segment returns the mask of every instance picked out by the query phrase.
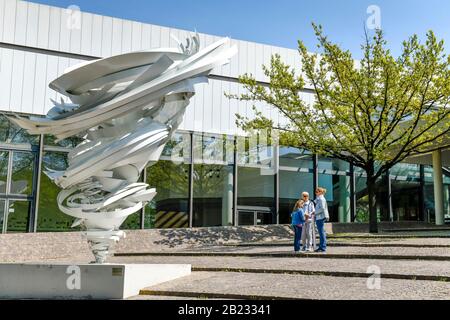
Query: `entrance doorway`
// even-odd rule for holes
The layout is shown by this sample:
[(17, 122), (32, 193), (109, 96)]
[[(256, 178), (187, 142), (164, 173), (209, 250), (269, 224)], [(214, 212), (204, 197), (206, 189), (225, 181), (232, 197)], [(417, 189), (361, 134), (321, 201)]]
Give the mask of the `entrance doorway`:
[(270, 207), (245, 206), (238, 206), (237, 211), (237, 217), (236, 221), (238, 226), (262, 225), (272, 224), (272, 211)]

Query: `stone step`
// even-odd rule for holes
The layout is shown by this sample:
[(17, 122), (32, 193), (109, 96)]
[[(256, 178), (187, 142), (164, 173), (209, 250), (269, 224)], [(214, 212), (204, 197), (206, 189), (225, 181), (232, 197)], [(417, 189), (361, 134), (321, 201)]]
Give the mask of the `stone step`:
[(384, 229), (383, 232), (390, 233), (412, 232), (428, 232), (445, 231), (450, 232), (450, 226), (448, 227), (444, 227), (424, 228), (406, 228), (388, 229)]
[(341, 259), (326, 260), (317, 258), (299, 259), (295, 257), (279, 259), (268, 257), (203, 257), (150, 256), (146, 257), (117, 257), (112, 259), (112, 262), (125, 263), (164, 264), (166, 263), (175, 264), (192, 264), (192, 270), (203, 271), (219, 271), (223, 272), (238, 271), (244, 271), (254, 273), (288, 273), (293, 274), (316, 275), (338, 276), (345, 277), (357, 277), (366, 276), (368, 268), (375, 266), (379, 268), (383, 278), (427, 280), (434, 281), (450, 281), (450, 262), (444, 261), (421, 261), (399, 260)]
[(347, 299), (384, 299), (402, 300), (407, 299), (440, 299), (444, 300), (449, 299), (450, 283), (446, 282), (387, 279), (330, 277), (324, 276), (312, 276), (285, 274), (274, 274), (235, 272), (193, 272), (191, 276), (147, 288), (141, 290), (140, 295), (159, 296), (157, 295), (208, 298), (253, 299), (334, 299), (338, 300)]
[(116, 257), (162, 256), (203, 256), (232, 257), (272, 257), (285, 258), (289, 257), (304, 258), (311, 258), (334, 259), (338, 258), (345, 259), (377, 259), (400, 260), (425, 260), (450, 261), (450, 250), (447, 248), (389, 248), (374, 248), (354, 247), (350, 246), (344, 247), (334, 247), (328, 248), (327, 253), (308, 253), (296, 254), (287, 247), (283, 246), (268, 247), (225, 247), (207, 247), (200, 249), (196, 248), (182, 251), (171, 250), (171, 251), (135, 252), (115, 253)]
[[(377, 248), (377, 247), (408, 248), (450, 248), (450, 244), (421, 244), (387, 243), (383, 242), (381, 243), (377, 243), (339, 242), (328, 242), (327, 245), (329, 247), (372, 247)], [(279, 246), (288, 247), (293, 246), (292, 240), (288, 242), (281, 242), (267, 243), (263, 242), (257, 243), (228, 244), (224, 246), (235, 247), (275, 247)]]
[(419, 256), (411, 255), (384, 255), (362, 254), (312, 254), (308, 253), (304, 254), (284, 253), (209, 253), (205, 252), (185, 253), (177, 252), (169, 253), (159, 252), (161, 253), (154, 252), (152, 253), (137, 253), (117, 254), (116, 257), (128, 257), (151, 256), (171, 256), (192, 257), (196, 256), (205, 257), (209, 256), (222, 257), (267, 257), (286, 258), (295, 256), (297, 258), (307, 258), (336, 259), (366, 259), (411, 260), (434, 261), (450, 261), (450, 257), (446, 256), (427, 256), (423, 255)]

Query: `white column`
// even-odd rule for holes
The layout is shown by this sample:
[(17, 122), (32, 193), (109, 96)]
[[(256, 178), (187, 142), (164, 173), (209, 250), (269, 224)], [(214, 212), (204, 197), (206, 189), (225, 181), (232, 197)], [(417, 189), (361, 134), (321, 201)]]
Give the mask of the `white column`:
[(222, 226), (231, 226), (233, 222), (233, 167), (228, 167), (224, 170), (226, 170), (226, 177), (224, 183), (223, 195), (222, 202)]
[(443, 177), (442, 166), (441, 151), (439, 150), (433, 152), (432, 156), (433, 160), (434, 191), (435, 209), (435, 217), (436, 225), (444, 225), (444, 203), (443, 194), (444, 196), (443, 189)]
[(346, 176), (340, 176), (339, 179), (339, 202), (338, 215), (339, 223), (347, 223), (351, 222), (350, 198), (350, 177)]

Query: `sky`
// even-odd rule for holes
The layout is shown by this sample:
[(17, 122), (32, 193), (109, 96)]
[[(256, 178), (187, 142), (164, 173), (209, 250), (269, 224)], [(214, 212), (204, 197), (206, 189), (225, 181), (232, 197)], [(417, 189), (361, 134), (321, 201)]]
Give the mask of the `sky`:
[(394, 55), (400, 54), (402, 41), (416, 33), (424, 41), (427, 30), (433, 30), (439, 38), (444, 38), (446, 45), (446, 51), (450, 53), (450, 0), (444, 0), (125, 0), (31, 0), (34, 2), (66, 8), (72, 5), (78, 6), (82, 11), (186, 30), (197, 30), (198, 32), (284, 47), (297, 49), (297, 40), (303, 40), (310, 51), (316, 51), (316, 43), (310, 22), (320, 23), (331, 40), (352, 52), (355, 59), (361, 58), (360, 46), (364, 39), (364, 26), (368, 27), (369, 35), (377, 25), (384, 31), (389, 47)]

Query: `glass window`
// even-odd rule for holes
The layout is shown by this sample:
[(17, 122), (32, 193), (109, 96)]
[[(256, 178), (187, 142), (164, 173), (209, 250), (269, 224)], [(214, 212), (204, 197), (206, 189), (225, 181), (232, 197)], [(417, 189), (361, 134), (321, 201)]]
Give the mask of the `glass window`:
[[(274, 203), (274, 183), (275, 181), (273, 172), (268, 167), (238, 167), (238, 188), (237, 193), (238, 206), (264, 207), (273, 209)], [(271, 221), (267, 221), (266, 224), (277, 223), (271, 219)]]
[(146, 181), (152, 188), (156, 188), (157, 194), (153, 200), (146, 205), (145, 212), (145, 228), (183, 228), (188, 227), (189, 223), (188, 211), (188, 189), (189, 165), (185, 164), (178, 164), (171, 161), (160, 161), (153, 165), (148, 167)]
[[(425, 204), (424, 202), (425, 210), (425, 215), (424, 220), (431, 223), (435, 223), (435, 211), (434, 188), (434, 171), (432, 166), (427, 165), (424, 169), (425, 179), (424, 190), (425, 198), (424, 196)], [(450, 219), (450, 169), (447, 167), (443, 168), (444, 200), (444, 217), (447, 223)]]
[(19, 127), (10, 121), (4, 116), (0, 114), (0, 142), (6, 143), (10, 143), (23, 144), (23, 143), (30, 144), (39, 144), (39, 135), (31, 135), (27, 133), (27, 131)]
[(140, 229), (140, 223), (141, 215), (141, 211), (138, 211), (128, 216), (121, 226), (120, 229), (125, 230), (133, 230)]
[(313, 161), (312, 156), (310, 152), (302, 149), (290, 147), (279, 147), (279, 163), (280, 167), (286, 166), (293, 168), (304, 168), (313, 169)]
[(340, 175), (344, 175), (350, 171), (350, 164), (347, 162), (343, 161), (339, 159), (333, 159), (329, 158), (319, 157), (318, 163), (318, 167), (319, 173), (323, 174)]
[(167, 142), (164, 148), (160, 158), (162, 160), (166, 160), (175, 162), (180, 163), (190, 163), (190, 134), (182, 132), (180, 133), (177, 132), (172, 135), (171, 139)]
[(59, 152), (44, 152), (42, 162), (42, 167), (40, 188), (39, 205), (37, 225), (37, 232), (47, 232), (70, 231), (80, 230), (80, 227), (70, 228), (75, 219), (72, 217), (65, 214), (60, 211), (57, 202), (57, 198), (58, 194), (61, 190), (47, 175), (45, 172), (49, 170), (62, 171), (68, 167), (67, 157), (67, 153)]
[(313, 160), (310, 152), (302, 149), (283, 146), (279, 148), (279, 202), (279, 220), (280, 224), (289, 224), (291, 219), (290, 215), (296, 201), (300, 198), (303, 191), (308, 192), (313, 198)]
[(444, 177), (443, 181), (444, 185), (444, 216), (446, 223), (450, 222), (450, 167), (445, 167), (447, 168), (443, 168)]
[(7, 176), (8, 170), (9, 156), (9, 152), (7, 151), (0, 151), (0, 194), (6, 194)]
[(27, 232), (27, 227), (30, 205), (30, 201), (7, 200), (7, 217), (5, 220), (7, 224), (7, 229), (6, 227), (8, 233), (23, 232)]
[[(355, 168), (355, 174), (356, 178), (355, 185), (356, 207), (355, 222), (365, 223), (369, 222), (369, 201), (367, 187), (367, 176), (365, 172), (360, 168)], [(376, 205), (377, 211), (378, 221), (388, 221), (390, 217), (389, 218), (388, 204), (389, 206), (388, 197), (388, 186), (386, 176), (382, 176), (377, 180), (375, 188), (376, 200)]]
[(390, 171), (391, 187), (392, 196), (391, 197), (392, 201), (393, 219), (396, 221), (415, 221), (422, 220), (420, 213), (420, 204), (419, 202), (421, 189), (420, 188), (420, 166), (415, 164), (402, 164), (404, 163), (395, 165)]
[(330, 217), (330, 221), (334, 222), (347, 223), (351, 222), (350, 190), (350, 183), (351, 181), (350, 176), (335, 175), (319, 174), (319, 186), (327, 190), (325, 197), (327, 201), (329, 212)]
[(194, 134), (194, 163), (205, 164), (233, 164), (234, 160), (234, 142), (233, 138), (225, 135), (201, 134)]
[(67, 148), (69, 149), (74, 148), (84, 140), (83, 138), (77, 137), (76, 136), (67, 138), (62, 140), (57, 143), (56, 141), (56, 137), (52, 135), (44, 135), (44, 145), (47, 146), (53, 146)]
[(237, 157), (239, 165), (247, 165), (254, 166), (256, 165), (268, 167), (273, 167), (274, 163), (275, 163), (273, 146), (270, 143), (267, 136), (259, 133), (255, 133), (247, 137), (237, 137)]
[(5, 200), (0, 200), (0, 233), (4, 233), (3, 229), (4, 225), (5, 217)]
[(233, 168), (232, 164), (234, 160), (234, 138), (225, 135), (203, 134), (194, 134), (194, 169), (193, 184), (194, 182), (193, 207), (194, 212), (193, 219), (193, 225), (197, 227), (233, 225)]
[(216, 165), (196, 164), (194, 167), (194, 208), (193, 225), (196, 227), (219, 226), (233, 225), (233, 166)]
[(309, 193), (312, 198), (314, 198), (313, 187), (313, 174), (308, 172), (302, 172), (295, 169), (291, 170), (279, 170), (279, 186), (280, 190), (279, 201), (279, 220), (280, 224), (289, 224), (291, 220), (290, 215), (295, 204), (297, 200), (299, 200), (301, 196), (301, 193), (305, 191)]
[(28, 152), (20, 152), (14, 151), (13, 154), (12, 179), (10, 189), (10, 194), (18, 194), (31, 195), (32, 191), (33, 175), (35, 158), (35, 154)]

